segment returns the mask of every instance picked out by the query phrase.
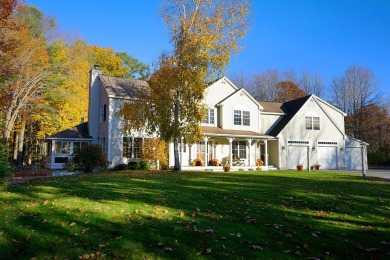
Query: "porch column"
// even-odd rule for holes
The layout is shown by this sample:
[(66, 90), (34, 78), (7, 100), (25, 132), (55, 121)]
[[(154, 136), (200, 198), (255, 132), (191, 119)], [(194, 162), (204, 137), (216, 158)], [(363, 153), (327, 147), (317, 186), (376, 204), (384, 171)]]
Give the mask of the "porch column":
[(267, 140), (262, 141), (264, 142), (265, 146), (265, 163), (264, 161), (265, 166), (268, 166), (268, 145)]
[(189, 151), (189, 166), (191, 166), (192, 160), (192, 143), (188, 143)]
[(248, 166), (251, 166), (251, 145), (252, 139), (247, 139), (248, 149), (248, 157), (249, 155), (248, 162)]
[(257, 166), (257, 150), (258, 152), (257, 148), (258, 144), (258, 140), (255, 140), (254, 144), (255, 146), (255, 166)]
[(208, 137), (204, 137), (205, 149), (205, 166), (208, 166), (209, 157), (208, 148), (208, 139), (209, 139)]
[(182, 154), (183, 150), (183, 142), (184, 138), (182, 137), (181, 136), (180, 143), (180, 147), (179, 151), (180, 157), (180, 166), (183, 166), (183, 161), (181, 160), (183, 160), (182, 156), (183, 158)]
[(232, 167), (233, 165), (233, 157), (232, 152), (233, 154), (232, 147), (232, 143), (234, 139), (235, 138), (228, 138), (229, 144), (229, 163)]

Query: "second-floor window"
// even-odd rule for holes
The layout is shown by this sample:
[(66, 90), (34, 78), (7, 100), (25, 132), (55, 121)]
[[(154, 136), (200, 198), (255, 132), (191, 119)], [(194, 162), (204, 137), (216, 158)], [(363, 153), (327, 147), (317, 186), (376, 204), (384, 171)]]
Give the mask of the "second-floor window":
[(107, 106), (105, 103), (101, 108), (101, 120), (99, 121), (104, 122), (106, 121), (107, 113)]
[(233, 121), (234, 125), (239, 125), (250, 126), (250, 113), (249, 111), (235, 110), (234, 111), (234, 117)]
[(318, 117), (314, 117), (306, 116), (305, 118), (306, 130), (320, 130), (320, 118)]
[(206, 115), (206, 116), (204, 120), (203, 119), (203, 123), (208, 124), (214, 124), (215, 122), (215, 120), (214, 109), (212, 108), (208, 109), (207, 108)]

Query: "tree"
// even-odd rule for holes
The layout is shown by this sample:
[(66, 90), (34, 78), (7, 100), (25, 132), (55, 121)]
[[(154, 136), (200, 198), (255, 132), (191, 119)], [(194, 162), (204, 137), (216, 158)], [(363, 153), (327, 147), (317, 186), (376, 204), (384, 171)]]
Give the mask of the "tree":
[[(156, 132), (167, 141), (173, 139), (174, 144), (175, 170), (181, 170), (178, 147), (180, 138), (187, 134), (199, 135), (200, 131), (199, 125), (204, 115), (203, 104), (204, 90), (213, 79), (223, 74), (226, 66), (230, 63), (231, 54), (239, 51), (239, 40), (245, 36), (248, 23), (249, 3), (245, 1), (229, 0), (225, 1), (197, 0), (166, 0), (161, 8), (163, 18), (168, 27), (174, 51), (162, 54), (150, 81), (150, 90), (136, 102), (124, 106), (120, 114), (125, 115), (129, 126), (142, 128), (149, 133)], [(143, 115), (126, 116), (135, 105)]]
[(332, 82), (330, 91), (330, 95), (331, 102), (345, 112), (350, 116), (345, 123), (346, 133), (354, 137), (361, 139), (363, 138), (363, 131), (364, 125), (362, 124), (363, 120), (362, 114), (357, 113), (359, 110), (371, 104), (379, 103), (380, 99), (379, 85), (374, 72), (365, 67), (357, 65), (353, 65), (348, 67), (343, 76), (335, 78)]
[(278, 93), (275, 101), (283, 103), (286, 102), (299, 98), (306, 96), (306, 93), (297, 86), (294, 82), (290, 81), (282, 81), (277, 84)]
[(91, 46), (90, 48), (92, 53), (93, 61), (100, 66), (104, 75), (114, 76), (119, 77), (123, 77), (128, 73), (129, 69), (129, 68), (123, 66), (123, 62), (122, 58), (116, 55), (114, 49), (110, 47), (106, 49), (98, 46)]
[(302, 75), (301, 79), (299, 80), (299, 84), (298, 84), (303, 91), (308, 94), (313, 94), (319, 97), (323, 97), (325, 88), (324, 81), (322, 77), (318, 74), (317, 73), (313, 74), (309, 72), (305, 71)]
[(281, 76), (279, 70), (275, 69), (269, 69), (265, 71), (254, 75), (252, 80), (250, 80), (250, 84), (248, 90), (257, 100), (261, 101), (265, 101), (276, 102), (278, 94), (277, 84), (281, 81)]
[(146, 138), (143, 145), (141, 159), (151, 161), (156, 165), (156, 169), (158, 164), (166, 165), (168, 161), (165, 141), (159, 138)]
[(148, 79), (150, 75), (150, 71), (148, 66), (144, 64), (135, 58), (131, 56), (125, 52), (117, 52), (116, 55), (122, 59), (123, 63), (122, 62), (123, 67), (128, 68), (128, 72), (123, 76), (130, 78), (142, 79), (144, 80)]
[(18, 1), (16, 0), (0, 0), (0, 21), (2, 22), (6, 21), (13, 12), (17, 5)]

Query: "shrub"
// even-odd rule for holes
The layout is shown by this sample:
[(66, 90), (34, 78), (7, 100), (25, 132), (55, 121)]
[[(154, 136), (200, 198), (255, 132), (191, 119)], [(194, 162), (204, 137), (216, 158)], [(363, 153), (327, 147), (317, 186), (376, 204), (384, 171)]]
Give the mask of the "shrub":
[(149, 162), (147, 161), (141, 161), (140, 164), (140, 169), (143, 170), (150, 170), (151, 168), (151, 166)]
[(10, 166), (8, 162), (8, 151), (5, 140), (0, 140), (0, 176), (12, 176), (12, 174), (10, 170)]
[(121, 171), (128, 170), (128, 165), (126, 164), (119, 164), (115, 166), (113, 170), (116, 171)]
[(71, 160), (70, 162), (66, 164), (65, 169), (69, 172), (73, 172), (80, 168), (80, 166), (75, 163), (74, 160)]
[(129, 168), (132, 170), (138, 170), (140, 169), (140, 165), (139, 162), (135, 161), (130, 161), (128, 164)]
[(107, 167), (107, 161), (104, 154), (101, 149), (100, 145), (94, 144), (89, 144), (84, 146), (83, 146), (79, 152), (75, 154), (74, 161), (75, 163), (83, 167), (84, 172), (91, 172), (94, 168), (101, 167)]

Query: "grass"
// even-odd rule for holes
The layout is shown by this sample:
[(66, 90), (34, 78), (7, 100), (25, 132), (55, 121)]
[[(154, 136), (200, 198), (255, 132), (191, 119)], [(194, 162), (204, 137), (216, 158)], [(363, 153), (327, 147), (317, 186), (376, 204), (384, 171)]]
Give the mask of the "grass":
[(206, 172), (199, 173), (145, 172), (111, 172), (32, 180), (22, 184), (10, 185), (0, 191), (0, 258), (9, 259), (54, 259), (84, 259), (101, 258), (164, 259), (171, 258), (180, 259), (225, 258), (229, 259), (280, 258), (318, 258), (323, 259), (346, 258), (351, 259), (388, 258), (390, 250), (390, 187), (388, 182), (362, 180), (360, 176), (334, 173), (282, 171), (274, 172), (232, 172), (228, 173)]

